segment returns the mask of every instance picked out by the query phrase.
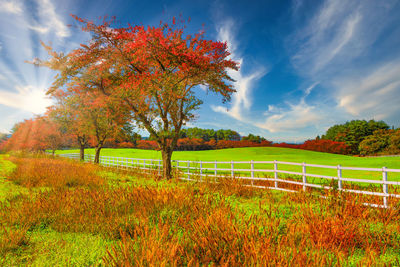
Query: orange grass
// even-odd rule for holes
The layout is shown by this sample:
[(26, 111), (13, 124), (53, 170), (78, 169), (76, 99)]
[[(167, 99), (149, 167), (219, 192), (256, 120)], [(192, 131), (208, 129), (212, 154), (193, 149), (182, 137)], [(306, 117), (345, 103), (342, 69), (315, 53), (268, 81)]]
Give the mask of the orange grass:
[[(47, 228), (60, 232), (76, 232), (100, 235), (107, 239), (116, 241), (115, 245), (110, 247), (103, 259), (106, 265), (119, 266), (170, 266), (185, 265), (189, 266), (210, 265), (237, 266), (251, 265), (272, 266), (281, 265), (285, 266), (365, 265), (393, 265), (400, 264), (398, 252), (400, 248), (400, 210), (398, 205), (390, 209), (378, 209), (361, 205), (365, 198), (352, 194), (342, 194), (336, 191), (326, 192), (326, 200), (308, 193), (278, 193), (246, 187), (243, 182), (229, 178), (220, 183), (183, 183), (171, 180), (168, 186), (137, 186), (127, 185), (123, 187), (107, 186), (68, 188), (63, 168), (82, 168), (81, 173), (93, 174), (95, 166), (56, 159), (12, 159), (18, 166), (13, 179), (18, 179), (17, 173), (23, 175), (29, 186), (41, 184), (54, 187), (46, 191), (20, 196), (0, 204), (0, 216), (3, 227), (0, 254), (11, 253), (15, 247), (29, 245), (29, 233)], [(45, 172), (47, 176), (55, 174), (57, 178), (49, 178), (35, 172), (47, 167), (52, 170)], [(31, 175), (27, 175), (28, 169), (27, 165), (33, 166)], [(154, 173), (146, 179), (159, 179)], [(129, 172), (118, 172), (128, 177)], [(102, 184), (101, 179), (92, 184)], [(251, 203), (247, 206), (241, 206), (242, 203)]]
[(48, 158), (31, 158), (11, 157), (10, 160), (17, 165), (15, 171), (9, 175), (8, 179), (20, 185), (27, 187), (56, 187), (91, 186), (98, 186), (104, 184), (104, 179), (97, 175), (98, 167), (94, 165), (84, 164), (69, 160), (63, 160)]

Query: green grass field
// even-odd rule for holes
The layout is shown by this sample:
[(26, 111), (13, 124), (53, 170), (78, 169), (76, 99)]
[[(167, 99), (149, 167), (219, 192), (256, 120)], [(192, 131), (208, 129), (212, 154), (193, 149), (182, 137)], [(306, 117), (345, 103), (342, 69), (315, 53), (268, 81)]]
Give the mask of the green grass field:
[[(177, 151), (173, 153), (173, 159), (177, 160), (208, 161), (248, 161), (252, 160), (257, 161), (271, 161), (276, 160), (280, 161), (326, 165), (352, 167), (380, 168), (384, 167), (396, 169), (400, 169), (400, 157), (358, 157), (334, 154), (295, 149), (287, 148), (263, 147), (255, 148), (239, 148), (203, 151)], [(118, 157), (148, 159), (161, 159), (161, 154), (159, 151), (135, 149), (102, 149), (101, 155)], [(359, 171), (343, 170), (343, 177), (365, 179), (382, 179), (382, 173), (371, 171)], [(337, 175), (337, 170), (308, 167), (307, 173), (335, 176)], [(301, 172), (301, 166), (279, 165), (279, 169), (283, 170)], [(388, 179), (394, 181), (400, 181), (400, 173), (388, 173)], [(56, 154), (75, 153), (79, 153), (79, 150), (58, 150)], [(235, 168), (250, 169), (249, 163), (235, 166)], [(272, 164), (266, 164), (261, 166), (255, 166), (258, 168), (273, 169)], [(86, 154), (94, 154), (94, 149), (86, 149)], [(226, 168), (230, 168), (229, 164), (222, 164), (218, 167)], [(214, 167), (211, 163), (208, 167)]]

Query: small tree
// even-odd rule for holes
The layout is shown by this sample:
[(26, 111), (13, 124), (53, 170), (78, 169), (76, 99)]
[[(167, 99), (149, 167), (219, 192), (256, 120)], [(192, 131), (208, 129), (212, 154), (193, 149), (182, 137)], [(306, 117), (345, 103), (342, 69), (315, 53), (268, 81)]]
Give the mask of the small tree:
[(64, 92), (60, 90), (52, 95), (56, 98), (56, 104), (50, 107), (48, 112), (49, 116), (58, 122), (63, 130), (71, 136), (75, 138), (80, 150), (80, 160), (84, 162), (84, 150), (88, 145), (89, 135), (88, 131), (88, 127), (82, 127), (85, 123), (86, 119), (81, 117), (77, 111), (79, 107), (72, 98), (67, 96)]
[(82, 161), (84, 157), (83, 151), (89, 140), (95, 148), (95, 155), (94, 162), (99, 164), (101, 150), (108, 138), (116, 138), (122, 130), (126, 122), (127, 112), (119, 108), (114, 108), (118, 105), (108, 98), (96, 91), (92, 91), (88, 89), (86, 84), (82, 84), (78, 82), (68, 84), (66, 90), (62, 91), (52, 91), (52, 93), (58, 100), (57, 104), (53, 107), (53, 112), (60, 120), (64, 122), (66, 129), (77, 137), (81, 149), (80, 156)]
[(99, 164), (100, 152), (105, 143), (108, 138), (115, 138), (127, 123), (129, 118), (129, 112), (126, 108), (126, 105), (121, 104), (119, 100), (107, 95), (103, 94), (104, 90), (110, 90), (119, 84), (117, 76), (114, 74), (110, 65), (104, 64), (105, 60), (101, 57), (86, 58), (84, 61), (82, 57), (76, 55), (80, 50), (75, 50), (68, 54), (58, 53), (54, 51), (51, 47), (41, 43), (51, 57), (48, 61), (42, 61), (37, 59), (29, 63), (50, 68), (59, 72), (57, 77), (50, 88), (47, 93), (53, 96), (57, 101), (56, 105), (51, 108), (54, 117), (58, 118), (69, 132), (76, 136), (80, 147), (80, 158), (84, 161), (84, 149), (90, 140), (95, 149), (95, 155), (94, 162)]

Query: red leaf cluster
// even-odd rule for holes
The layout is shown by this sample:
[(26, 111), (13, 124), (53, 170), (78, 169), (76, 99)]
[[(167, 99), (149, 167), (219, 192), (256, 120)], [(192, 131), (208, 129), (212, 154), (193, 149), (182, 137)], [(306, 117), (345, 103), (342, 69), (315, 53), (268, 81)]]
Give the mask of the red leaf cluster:
[(308, 140), (306, 141), (302, 144), (295, 144), (281, 143), (273, 144), (274, 147), (292, 148), (297, 149), (309, 150), (314, 151), (331, 153), (340, 154), (350, 154), (351, 152), (351, 148), (343, 142), (339, 142), (330, 140), (319, 139), (315, 139), (313, 140)]

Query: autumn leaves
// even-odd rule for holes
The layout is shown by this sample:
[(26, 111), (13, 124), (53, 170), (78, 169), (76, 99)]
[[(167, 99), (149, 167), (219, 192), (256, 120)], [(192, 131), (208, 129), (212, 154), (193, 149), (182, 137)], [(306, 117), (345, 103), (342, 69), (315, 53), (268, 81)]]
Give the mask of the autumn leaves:
[(93, 136), (95, 140), (96, 160), (98, 162), (100, 151), (106, 139), (114, 136), (125, 123), (132, 123), (145, 129), (154, 137), (163, 156), (164, 178), (171, 178), (171, 155), (176, 146), (180, 131), (184, 123), (194, 119), (194, 112), (203, 102), (194, 94), (194, 88), (199, 85), (206, 85), (210, 91), (222, 95), (224, 100), (229, 100), (234, 90), (229, 81), (233, 81), (227, 74), (227, 69), (238, 69), (238, 63), (230, 60), (226, 43), (206, 40), (203, 31), (192, 36), (184, 34), (184, 20), (177, 24), (174, 18), (172, 24), (162, 23), (158, 26), (130, 26), (123, 28), (112, 28), (113, 20), (106, 20), (100, 25), (75, 17), (82, 25), (82, 30), (90, 33), (93, 39), (66, 54), (54, 52), (50, 47), (45, 46), (50, 56), (49, 60), (40, 62), (40, 66), (45, 66), (57, 71), (58, 75), (48, 93), (58, 101), (52, 111), (54, 116), (65, 125), (67, 130), (77, 138)]

